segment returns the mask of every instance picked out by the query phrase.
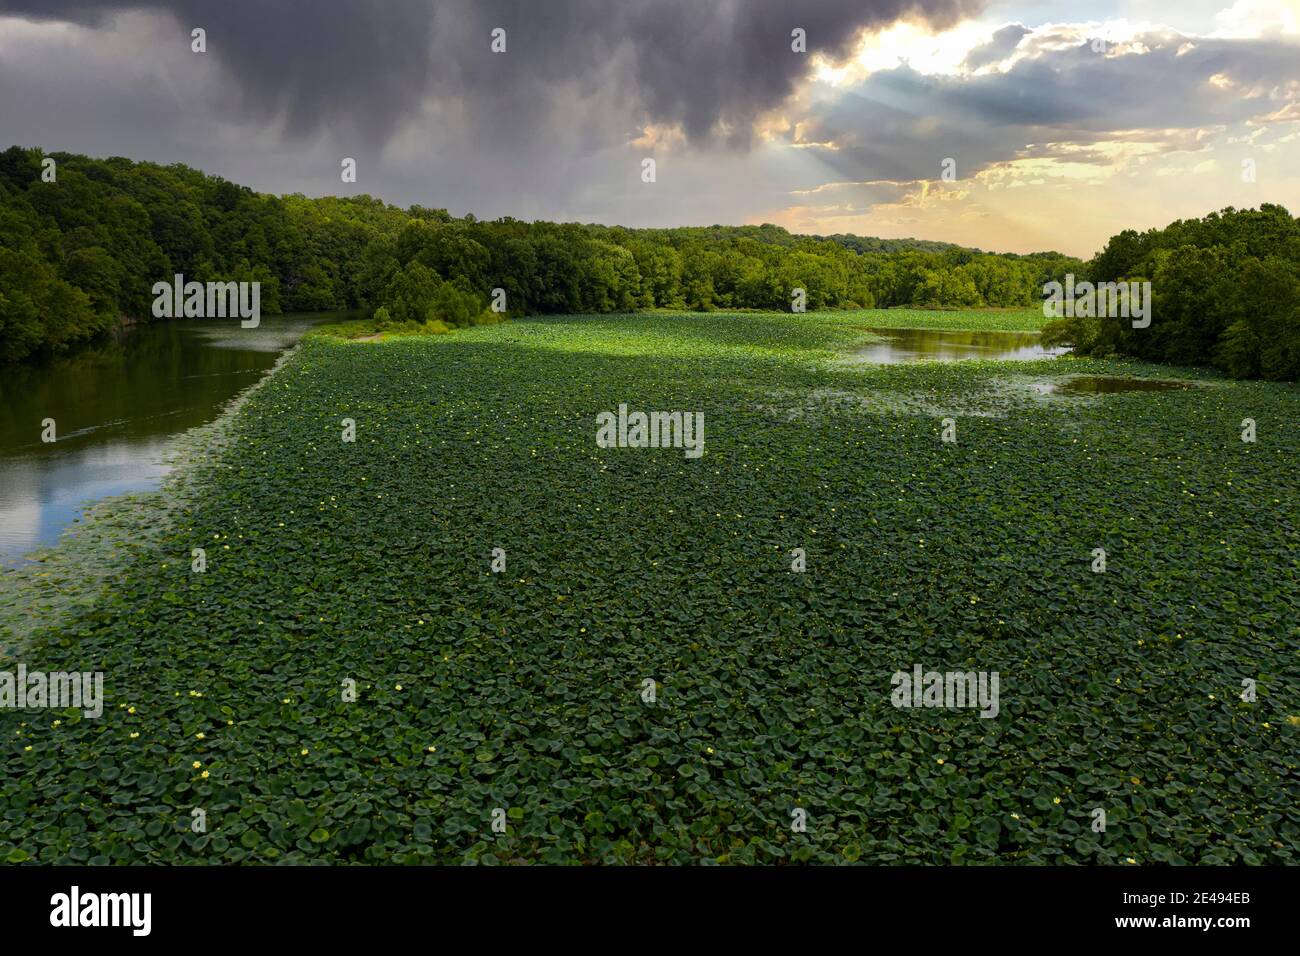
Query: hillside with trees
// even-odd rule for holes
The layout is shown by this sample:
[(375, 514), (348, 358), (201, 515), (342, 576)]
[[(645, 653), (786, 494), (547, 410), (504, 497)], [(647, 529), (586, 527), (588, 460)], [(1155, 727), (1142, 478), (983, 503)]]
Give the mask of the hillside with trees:
[(52, 152), (58, 178), (44, 182), (41, 151), (14, 147), (0, 153), (0, 362), (54, 355), (106, 334), (122, 321), (150, 318), (153, 284), (179, 273), (194, 281), (259, 281), (263, 313), (364, 309), (382, 325), (437, 322), (455, 328), (481, 320), (493, 289), (504, 289), (508, 314), (625, 312), (648, 309), (790, 310), (793, 289), (805, 289), (807, 309), (1021, 307), (1038, 304), (1044, 284), (1071, 273), (1094, 282), (1151, 281), (1155, 322), (1138, 330), (1125, 318), (1065, 318), (1048, 326), (1045, 340), (1093, 356), (1124, 355), (1168, 363), (1213, 365), (1235, 377), (1293, 380), (1300, 376), (1300, 224), (1280, 205), (1217, 213), (1141, 233), (1124, 230), (1089, 263), (1055, 253), (997, 254), (931, 241), (795, 235), (772, 224), (651, 229), (452, 216), (444, 209), (394, 207), (370, 196), (314, 198), (264, 195), (190, 168)]
[(494, 288), (504, 288), (509, 314), (622, 312), (649, 308), (790, 310), (792, 289), (806, 289), (808, 308), (1027, 306), (1037, 302), (1042, 283), (1082, 266), (1078, 260), (1052, 253), (1030, 256), (996, 255), (928, 241), (799, 236), (773, 225), (655, 229), (453, 217), (442, 209), (399, 209), (369, 196), (315, 198), (264, 195), (187, 167), (54, 153), (56, 181), (42, 181), (42, 151), (13, 147), (0, 153), (0, 360), (13, 361), (61, 352), (111, 331), (123, 319), (149, 319), (153, 284), (179, 273), (194, 281), (260, 281), (263, 313), (367, 309), (394, 323), (437, 320), (454, 327), (476, 320)]
[(1087, 266), (1087, 278), (1094, 282), (1151, 281), (1153, 320), (1148, 328), (1134, 328), (1126, 318), (1071, 317), (1049, 324), (1044, 331), (1045, 341), (1073, 346), (1077, 353), (1101, 357), (1121, 355), (1174, 364), (1215, 366), (1234, 378), (1300, 379), (1300, 222), (1281, 206), (1264, 203), (1259, 209), (1236, 210), (1230, 207), (1200, 219), (1179, 220), (1162, 229), (1121, 231)]

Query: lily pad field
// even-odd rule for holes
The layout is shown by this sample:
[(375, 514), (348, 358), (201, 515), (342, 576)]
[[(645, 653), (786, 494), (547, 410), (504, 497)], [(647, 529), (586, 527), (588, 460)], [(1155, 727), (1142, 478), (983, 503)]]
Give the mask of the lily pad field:
[[(358, 342), (311, 334), (217, 423), (194, 432), (167, 485), (86, 522), (74, 538), (97, 541), (94, 573), (81, 553), (5, 575), (4, 666), (103, 672), (103, 712), (0, 709), (0, 861), (23, 863), (1280, 864), (1300, 864), (1300, 391), (1292, 384), (1232, 380), (1194, 369), (1067, 357), (1024, 361), (861, 363), (853, 353), (891, 326), (1036, 330), (1036, 313), (849, 313), (649, 314), (535, 317), (439, 335)], [(598, 419), (623, 407), (702, 421), (699, 450), (600, 443)], [(918, 671), (997, 676), (996, 707), (919, 706), (895, 684)], [(1173, 389), (1107, 392), (1063, 388), (1078, 376), (1177, 380)], [(80, 598), (51, 606), (53, 579), (81, 587)]]

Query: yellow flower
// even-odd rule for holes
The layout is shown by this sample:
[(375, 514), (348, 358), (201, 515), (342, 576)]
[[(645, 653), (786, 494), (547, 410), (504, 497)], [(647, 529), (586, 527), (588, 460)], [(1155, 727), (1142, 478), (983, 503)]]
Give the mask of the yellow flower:
[(711, 756), (714, 752), (714, 749), (711, 747), (707, 747), (706, 750)]
[(128, 712), (128, 714), (132, 714), (132, 715), (136, 713), (136, 708), (133, 706), (131, 706), (127, 708)]
[(1055, 797), (1053, 801), (1054, 804), (1058, 804), (1058, 806), (1061, 802), (1061, 800), (1059, 797)]
[(307, 748), (303, 748), (301, 751), (301, 755), (305, 756), (309, 754), (309, 750)]
[(195, 769), (199, 769), (201, 766), (201, 762), (197, 760), (193, 762), (192, 767)]
[(209, 771), (205, 770), (201, 772), (201, 777), (205, 779), (209, 777)]
[(396, 686), (395, 684), (395, 688), (397, 691), (401, 691), (403, 689), (401, 684), (397, 684)]
[(937, 764), (942, 765), (943, 765), (945, 761), (941, 758), (937, 758)]
[(201, 732), (195, 734), (196, 738), (200, 740), (205, 739), (205, 734)]
[(139, 733), (137, 732), (133, 732), (129, 735), (130, 739), (135, 739), (139, 737)]

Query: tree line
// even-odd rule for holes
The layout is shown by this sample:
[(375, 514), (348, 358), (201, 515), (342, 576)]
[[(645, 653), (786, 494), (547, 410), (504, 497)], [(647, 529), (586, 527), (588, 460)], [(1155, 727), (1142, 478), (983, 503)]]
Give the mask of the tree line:
[(484, 320), (490, 295), (501, 288), (508, 314), (620, 312), (656, 308), (700, 310), (790, 310), (798, 288), (808, 310), (900, 307), (1023, 307), (1039, 305), (1046, 284), (1072, 275), (1094, 281), (1152, 281), (1154, 322), (1142, 330), (1121, 318), (1075, 317), (1048, 325), (1047, 338), (1090, 355), (1129, 355), (1162, 362), (1215, 365), (1234, 377), (1300, 378), (1300, 225), (1280, 206), (1225, 211), (1143, 232), (1122, 231), (1089, 263), (1056, 253), (994, 254), (934, 241), (795, 235), (773, 224), (655, 229), (451, 216), (445, 209), (394, 207), (370, 196), (309, 198), (263, 194), (187, 167), (14, 147), (0, 153), (0, 362), (55, 354), (106, 334), (124, 319), (150, 318), (153, 285), (180, 273), (197, 282), (258, 281), (263, 313), (365, 309), (382, 325), (441, 324), (454, 328)]
[(1113, 237), (1085, 269), (1092, 282), (1151, 282), (1153, 321), (1142, 329), (1119, 317), (1071, 317), (1049, 324), (1044, 331), (1045, 341), (1073, 346), (1077, 353), (1102, 357), (1124, 355), (1173, 364), (1214, 366), (1233, 377), (1293, 381), (1300, 377), (1300, 221), (1280, 205), (1264, 204), (1257, 209), (1226, 209), (1199, 219), (1179, 220), (1164, 228), (1142, 232), (1126, 230)]
[[(263, 313), (366, 309), (395, 324), (436, 321), (455, 327), (479, 320), (493, 289), (503, 289), (508, 313), (602, 313), (654, 308), (790, 310), (795, 289), (803, 289), (807, 309), (906, 306), (1028, 306), (1036, 303), (1042, 283), (1081, 265), (1078, 260), (1056, 254), (999, 255), (928, 241), (796, 236), (774, 225), (648, 229), (452, 217), (445, 209), (398, 208), (368, 196), (315, 198), (265, 195), (187, 167), (12, 147), (0, 154), (0, 359), (11, 361), (57, 353), (106, 333), (124, 318), (149, 319), (153, 284), (181, 272), (188, 281), (258, 281)], [(54, 161), (52, 182), (42, 178), (46, 158)]]

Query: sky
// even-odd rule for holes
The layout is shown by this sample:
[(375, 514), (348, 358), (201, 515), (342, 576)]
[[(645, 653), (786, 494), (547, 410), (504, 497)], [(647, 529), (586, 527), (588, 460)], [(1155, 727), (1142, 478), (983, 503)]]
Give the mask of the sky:
[[(1300, 213), (1300, 0), (609, 0), (0, 0), (0, 148), (19, 145), (192, 166), (262, 191), (311, 195), (367, 193), (396, 204), (448, 208), (453, 214), (647, 226), (775, 223), (800, 233), (924, 238), (1007, 252), (1058, 251), (1089, 258), (1121, 229), (1156, 227), (1221, 208), (1274, 202)], [(356, 183), (341, 180), (343, 159), (355, 159)], [(205, 52), (192, 49), (195, 28), (205, 30)], [(655, 159), (654, 182), (643, 181), (646, 158)], [(504, 52), (492, 50), (496, 29), (504, 30)]]

